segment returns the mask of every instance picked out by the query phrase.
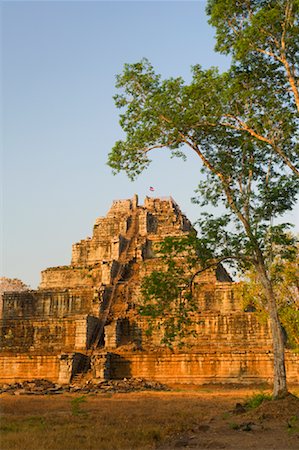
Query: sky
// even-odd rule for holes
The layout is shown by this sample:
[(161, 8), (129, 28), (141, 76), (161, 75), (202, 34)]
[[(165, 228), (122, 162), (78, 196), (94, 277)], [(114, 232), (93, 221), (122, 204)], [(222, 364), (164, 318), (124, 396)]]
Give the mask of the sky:
[[(196, 156), (189, 152), (187, 162), (169, 158), (169, 153), (158, 150), (152, 154), (153, 163), (148, 170), (133, 183), (123, 174), (114, 176), (106, 163), (108, 154), (116, 141), (124, 136), (119, 124), (119, 112), (114, 105), (115, 75), (122, 72), (124, 63), (134, 63), (146, 56), (163, 77), (181, 76), (188, 82), (191, 78), (190, 66), (199, 64), (206, 68), (217, 65), (223, 71), (229, 67), (229, 59), (214, 52), (214, 29), (208, 26), (204, 1), (41, 1), (2, 1), (1, 6), (1, 126), (2, 130), (1, 177), (1, 275), (21, 279), (35, 289), (40, 281), (40, 271), (48, 267), (70, 264), (72, 244), (91, 235), (95, 219), (106, 214), (113, 200), (132, 197), (137, 192), (141, 204), (145, 196), (172, 196), (192, 222), (199, 218), (199, 207), (190, 203), (200, 176), (200, 167)], [(298, 211), (289, 216), (289, 220), (298, 224)], [(154, 186), (155, 192), (148, 191), (150, 186)]]

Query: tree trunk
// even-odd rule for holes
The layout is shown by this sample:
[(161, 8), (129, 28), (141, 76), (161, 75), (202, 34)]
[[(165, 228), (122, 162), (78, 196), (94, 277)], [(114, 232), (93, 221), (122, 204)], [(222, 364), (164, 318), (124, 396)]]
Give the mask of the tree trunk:
[(265, 293), (267, 300), (268, 309), (272, 334), (273, 354), (274, 371), (273, 382), (274, 380), (273, 395), (274, 399), (285, 397), (288, 393), (287, 386), (285, 364), (285, 355), (284, 340), (281, 326), (278, 315), (277, 306), (273, 289), (272, 284), (267, 275), (266, 268), (262, 259), (257, 266), (257, 271)]

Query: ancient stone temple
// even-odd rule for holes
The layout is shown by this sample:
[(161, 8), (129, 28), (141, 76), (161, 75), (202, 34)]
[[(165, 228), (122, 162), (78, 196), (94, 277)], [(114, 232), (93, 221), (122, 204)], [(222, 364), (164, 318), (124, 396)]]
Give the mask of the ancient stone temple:
[[(158, 332), (150, 337), (145, 333), (147, 320), (139, 315), (136, 307), (140, 300), (141, 279), (155, 268), (163, 270), (161, 260), (155, 252), (155, 244), (168, 236), (183, 236), (193, 230), (189, 221), (172, 198), (146, 198), (143, 205), (138, 205), (138, 199), (136, 195), (133, 199), (115, 201), (105, 217), (98, 218), (95, 223), (92, 236), (73, 245), (71, 264), (43, 270), (39, 290), (23, 292), (7, 292), (2, 295), (0, 310), (1, 317), (0, 382), (10, 382), (42, 378), (66, 384), (84, 372), (97, 379), (139, 377), (168, 382), (193, 382), (197, 383), (270, 381), (272, 377), (272, 366), (271, 335), (268, 323), (261, 323), (253, 312), (244, 312), (242, 302), (235, 294), (235, 285), (224, 269), (211, 270), (197, 278), (195, 288), (198, 313), (197, 334), (187, 348), (171, 351), (161, 345)], [(287, 351), (287, 373), (289, 381), (298, 382), (299, 356)]]

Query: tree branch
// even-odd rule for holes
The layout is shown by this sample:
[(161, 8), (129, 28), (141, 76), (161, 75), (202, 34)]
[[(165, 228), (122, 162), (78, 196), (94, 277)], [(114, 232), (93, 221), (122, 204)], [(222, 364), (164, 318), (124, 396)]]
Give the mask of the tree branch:
[(209, 269), (219, 265), (223, 262), (231, 260), (241, 260), (245, 262), (253, 262), (253, 259), (244, 255), (245, 256), (232, 256), (222, 257), (204, 267), (205, 268), (200, 269), (193, 274), (189, 281), (189, 288), (192, 295), (193, 292), (193, 287), (194, 279), (199, 275)]
[[(241, 126), (234, 125), (229, 122), (220, 122), (220, 125), (224, 126), (241, 131), (245, 131), (258, 140), (266, 143), (271, 146), (274, 150), (284, 161), (289, 168), (299, 177), (299, 170), (295, 167), (287, 156), (275, 143), (275, 141), (265, 137), (256, 132), (253, 128), (249, 127), (247, 124), (237, 117), (233, 115), (228, 114), (224, 116), (230, 118), (231, 118), (238, 122)], [(299, 96), (298, 99), (299, 101)]]

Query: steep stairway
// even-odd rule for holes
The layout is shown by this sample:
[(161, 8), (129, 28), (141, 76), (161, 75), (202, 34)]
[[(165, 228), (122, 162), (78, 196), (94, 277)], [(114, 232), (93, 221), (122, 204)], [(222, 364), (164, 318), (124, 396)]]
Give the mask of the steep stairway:
[(103, 340), (104, 330), (108, 318), (117, 295), (117, 289), (120, 282), (121, 282), (126, 269), (127, 264), (134, 258), (134, 250), (136, 246), (136, 239), (138, 235), (139, 224), (138, 209), (132, 211), (130, 226), (125, 236), (126, 244), (117, 261), (118, 267), (116, 272), (111, 280), (110, 292), (108, 300), (105, 303), (105, 308), (102, 312), (100, 323), (94, 334), (93, 345), (85, 353), (88, 359), (83, 370), (81, 369), (80, 373), (75, 374), (72, 378), (76, 380), (76, 382), (80, 383), (88, 370), (90, 363), (90, 359), (98, 348), (102, 340)]
[(116, 296), (118, 284), (122, 279), (125, 269), (126, 265), (132, 257), (132, 248), (135, 243), (135, 237), (137, 237), (138, 231), (138, 210), (134, 210), (132, 213), (132, 220), (128, 231), (125, 237), (127, 241), (126, 245), (121, 254), (118, 260), (118, 268), (116, 273), (112, 280), (112, 287), (109, 299), (108, 300), (105, 309), (102, 314), (101, 323), (97, 332), (92, 348), (96, 349), (98, 346), (102, 337), (107, 320)]

